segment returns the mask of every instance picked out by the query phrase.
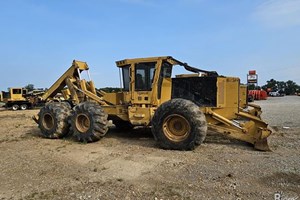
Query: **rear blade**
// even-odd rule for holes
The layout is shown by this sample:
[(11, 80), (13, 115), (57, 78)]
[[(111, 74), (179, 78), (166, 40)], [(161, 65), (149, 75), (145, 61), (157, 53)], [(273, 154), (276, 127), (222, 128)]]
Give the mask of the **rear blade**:
[(267, 138), (260, 140), (256, 142), (255, 141), (254, 147), (255, 149), (263, 151), (271, 151), (271, 149), (269, 147), (268, 143)]

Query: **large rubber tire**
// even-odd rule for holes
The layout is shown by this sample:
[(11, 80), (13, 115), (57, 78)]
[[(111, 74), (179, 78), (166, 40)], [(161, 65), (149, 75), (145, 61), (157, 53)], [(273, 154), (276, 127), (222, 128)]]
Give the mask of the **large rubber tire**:
[(53, 138), (51, 139), (60, 138), (65, 136), (69, 133), (69, 129), (68, 118), (71, 113), (71, 109), (68, 107), (63, 103), (55, 102), (51, 102), (42, 107), (38, 115), (39, 117), (38, 121), (39, 127), (41, 130), (43, 136), (47, 138)]
[(108, 121), (107, 119), (108, 115), (107, 115), (99, 104), (92, 102), (84, 102), (74, 107), (69, 123), (71, 124), (71, 130), (73, 134), (73, 135), (78, 141), (83, 142), (94, 142), (99, 140), (100, 139), (107, 133), (108, 129)]
[(61, 103), (66, 105), (64, 106), (66, 106), (70, 109), (72, 109), (73, 105), (71, 102), (67, 101), (62, 101)]
[(19, 105), (15, 104), (12, 106), (12, 110), (15, 111), (17, 111), (19, 109)]
[(203, 142), (206, 136), (207, 130), (207, 124), (205, 116), (196, 104), (191, 101), (183, 99), (172, 99), (162, 104), (156, 111), (152, 119), (152, 132), (156, 141), (157, 141), (160, 147), (164, 149), (181, 150), (192, 150)]
[(28, 107), (28, 105), (26, 104), (22, 104), (20, 107), (21, 110), (26, 110)]

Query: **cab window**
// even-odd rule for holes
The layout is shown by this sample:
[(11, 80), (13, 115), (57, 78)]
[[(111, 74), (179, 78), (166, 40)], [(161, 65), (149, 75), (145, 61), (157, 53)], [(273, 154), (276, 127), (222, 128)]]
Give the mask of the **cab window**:
[(135, 90), (140, 91), (151, 91), (152, 87), (152, 84), (155, 72), (155, 68), (156, 62), (150, 62), (148, 63), (139, 63), (135, 65)]
[(123, 90), (125, 91), (129, 91), (130, 76), (129, 75), (130, 65), (128, 65), (122, 68), (122, 72), (123, 78), (122, 76), (123, 80)]
[(12, 93), (15, 94), (22, 94), (22, 90), (20, 89), (12, 89)]
[(171, 78), (172, 72), (172, 64), (171, 64), (167, 62), (163, 62), (159, 78), (158, 83), (158, 99), (162, 98), (161, 97), (161, 90), (163, 79), (164, 78)]

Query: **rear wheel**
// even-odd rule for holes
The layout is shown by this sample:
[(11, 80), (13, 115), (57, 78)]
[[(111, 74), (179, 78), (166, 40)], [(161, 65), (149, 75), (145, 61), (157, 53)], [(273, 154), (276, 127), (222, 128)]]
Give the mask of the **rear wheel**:
[(71, 112), (70, 108), (65, 105), (65, 104), (57, 102), (53, 102), (46, 104), (40, 111), (38, 115), (39, 117), (38, 121), (39, 127), (41, 130), (43, 136), (47, 138), (60, 138), (67, 135), (69, 131), (68, 117), (69, 117)]
[(22, 104), (20, 107), (21, 110), (25, 110), (29, 107), (25, 104)]
[(74, 109), (74, 110), (70, 119), (71, 129), (73, 133), (73, 135), (78, 141), (83, 142), (92, 142), (96, 141), (100, 139), (106, 134), (108, 130), (108, 126), (107, 115), (104, 111), (99, 104), (92, 102), (84, 102), (77, 105)]
[(204, 140), (206, 136), (207, 128), (206, 118), (197, 105), (192, 102), (188, 100), (182, 99), (173, 99), (162, 104), (157, 110), (152, 120), (152, 132), (160, 147), (165, 149), (186, 150), (191, 150), (195, 148), (195, 146), (200, 145)]
[(19, 109), (19, 105), (15, 104), (12, 106), (12, 110), (15, 111)]

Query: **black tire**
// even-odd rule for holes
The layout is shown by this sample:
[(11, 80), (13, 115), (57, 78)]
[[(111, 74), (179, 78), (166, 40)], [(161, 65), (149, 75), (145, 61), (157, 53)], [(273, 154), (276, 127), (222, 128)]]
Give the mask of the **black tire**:
[(107, 119), (108, 115), (107, 115), (99, 104), (92, 102), (84, 102), (74, 107), (74, 108), (69, 122), (71, 126), (71, 130), (73, 134), (73, 135), (78, 141), (83, 142), (94, 142), (99, 140), (100, 139), (107, 133), (108, 129), (108, 121)]
[(207, 128), (207, 124), (205, 116), (196, 104), (191, 101), (183, 99), (172, 99), (162, 104), (156, 111), (152, 119), (152, 132), (156, 141), (157, 141), (159, 146), (164, 149), (183, 150), (192, 150), (203, 142), (206, 136)]
[(64, 106), (66, 106), (70, 109), (72, 109), (73, 106), (71, 102), (67, 101), (62, 101), (61, 103), (66, 105)]
[(20, 107), (21, 110), (27, 110), (28, 109), (28, 105), (26, 104), (22, 104)]
[(38, 115), (39, 117), (38, 121), (39, 127), (41, 130), (43, 137), (50, 138), (54, 139), (59, 138), (66, 136), (69, 132), (68, 116), (69, 117), (71, 113), (71, 112), (70, 108), (65, 105), (65, 104), (57, 102), (53, 102), (46, 104), (40, 111)]
[(117, 130), (129, 130), (133, 129), (134, 126), (129, 122), (127, 121), (120, 120), (116, 120), (114, 121), (113, 122), (113, 123), (116, 127)]
[(13, 106), (12, 104), (12, 109), (13, 111), (17, 111), (19, 109), (19, 105), (15, 104)]

